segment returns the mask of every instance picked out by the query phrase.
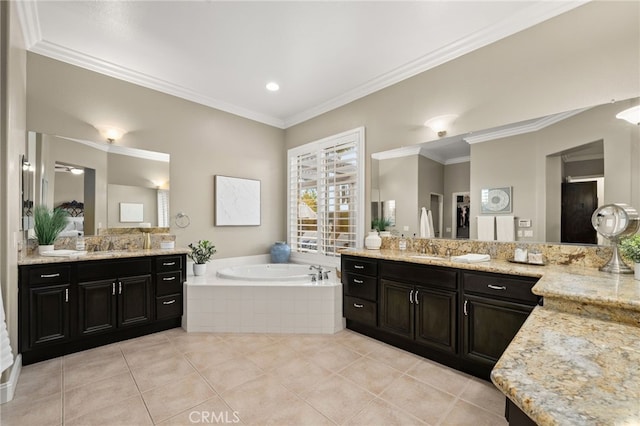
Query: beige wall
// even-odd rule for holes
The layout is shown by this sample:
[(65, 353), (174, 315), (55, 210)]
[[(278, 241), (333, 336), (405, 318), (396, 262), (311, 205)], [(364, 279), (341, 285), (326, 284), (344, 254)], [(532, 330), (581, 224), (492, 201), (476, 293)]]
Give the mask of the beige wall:
[[(108, 219), (107, 224), (109, 228), (120, 227), (138, 227), (141, 223), (149, 223), (154, 227), (158, 226), (157, 213), (157, 190), (152, 188), (146, 188), (126, 185), (108, 184), (107, 199), (108, 210), (107, 213)], [(120, 202), (129, 203), (137, 203), (143, 205), (143, 220), (137, 223), (125, 222), (120, 222)]]
[[(170, 200), (172, 232), (176, 234), (178, 245), (184, 246), (200, 239), (209, 239), (216, 245), (218, 258), (267, 253), (272, 243), (285, 238), (286, 170), (286, 156), (283, 147), (284, 131), (249, 120), (40, 56), (29, 53), (27, 57), (28, 84), (27, 91), (27, 125), (29, 130), (87, 140), (102, 141), (101, 137), (93, 125), (112, 124), (129, 131), (117, 144), (167, 153), (171, 156), (171, 183)], [(213, 177), (216, 174), (260, 180), (262, 193), (261, 227), (214, 227)], [(191, 219), (191, 225), (184, 229), (175, 227), (175, 218), (178, 212), (186, 213)]]
[(415, 224), (409, 231), (403, 231), (405, 235), (413, 236), (413, 234), (419, 235), (420, 232), (419, 223), (421, 208), (424, 207), (428, 210), (432, 210), (432, 214), (434, 226), (434, 232), (439, 232), (439, 225), (443, 218), (438, 216), (440, 212), (431, 204), (431, 194), (437, 194), (444, 195), (444, 165), (423, 156), (418, 156), (419, 162), (417, 205), (413, 213)]
[[(0, 201), (2, 214), (0, 216), (0, 285), (10, 340), (14, 354), (18, 352), (17, 330), (18, 326), (18, 296), (17, 249), (15, 241), (20, 239), (21, 210), (19, 201), (20, 197), (19, 189), (21, 169), (20, 157), (25, 153), (26, 124), (26, 62), (23, 38), (16, 11), (13, 3), (2, 1), (0, 5), (0, 44), (1, 48), (0, 69), (0, 136), (0, 188), (1, 196)], [(10, 370), (3, 373), (3, 383)]]
[[(455, 113), (459, 116), (448, 133), (452, 135), (475, 131), (564, 111), (605, 103), (613, 99), (628, 99), (640, 93), (640, 2), (592, 2), (536, 26), (315, 118), (287, 129), (285, 136), (286, 147), (292, 147), (355, 127), (366, 126), (366, 155), (436, 139), (435, 135), (422, 125), (428, 118), (447, 113)], [(509, 151), (501, 154), (522, 157), (530, 153), (525, 147), (525, 151)], [(545, 171), (525, 167), (522, 173), (541, 173)], [(367, 166), (366, 177), (368, 183), (371, 175)], [(477, 204), (477, 193), (471, 202)]]
[(401, 234), (404, 226), (408, 226), (412, 229), (415, 229), (418, 223), (416, 217), (415, 212), (418, 207), (418, 187), (419, 177), (418, 167), (419, 163), (417, 154), (405, 157), (386, 159), (378, 161), (379, 169), (380, 200), (384, 202), (391, 200), (395, 200), (396, 212), (396, 217), (395, 226), (391, 226), (388, 230), (394, 230)]

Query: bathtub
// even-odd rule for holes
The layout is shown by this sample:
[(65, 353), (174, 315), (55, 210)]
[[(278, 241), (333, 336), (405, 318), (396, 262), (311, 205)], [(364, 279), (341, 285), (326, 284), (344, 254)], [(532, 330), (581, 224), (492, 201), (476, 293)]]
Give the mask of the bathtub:
[(344, 328), (342, 313), (342, 285), (336, 277), (334, 268), (330, 268), (329, 279), (313, 282), (309, 276), (311, 272), (309, 265), (297, 264), (264, 264), (223, 265), (219, 267), (208, 267), (207, 274), (203, 276), (188, 275), (185, 290), (183, 328), (189, 332), (235, 332), (258, 333), (301, 333), (332, 334)]

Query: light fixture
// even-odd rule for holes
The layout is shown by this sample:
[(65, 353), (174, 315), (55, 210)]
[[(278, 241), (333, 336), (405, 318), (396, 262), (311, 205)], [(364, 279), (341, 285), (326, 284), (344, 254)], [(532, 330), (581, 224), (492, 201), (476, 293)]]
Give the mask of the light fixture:
[(440, 137), (442, 137), (446, 135), (448, 129), (458, 116), (454, 114), (447, 114), (431, 118), (424, 123), (424, 126), (429, 127), (433, 131)]
[(279, 84), (275, 82), (270, 82), (266, 84), (266, 88), (268, 91), (275, 92), (279, 90), (280, 88)]
[(101, 134), (109, 143), (113, 143), (121, 138), (127, 132), (119, 128), (111, 126), (96, 126), (96, 130), (97, 128)]
[(640, 125), (640, 105), (639, 105), (622, 111), (616, 115), (616, 118), (624, 120), (634, 125)]
[(69, 171), (73, 174), (76, 175), (80, 175), (84, 173), (84, 169), (71, 167)]

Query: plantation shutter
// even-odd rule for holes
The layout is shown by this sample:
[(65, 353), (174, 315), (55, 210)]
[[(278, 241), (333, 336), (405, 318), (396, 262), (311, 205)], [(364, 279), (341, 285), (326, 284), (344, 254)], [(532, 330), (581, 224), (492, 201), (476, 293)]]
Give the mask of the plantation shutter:
[(162, 190), (158, 189), (157, 192), (158, 221), (158, 227), (170, 227), (169, 218), (169, 190)]
[(363, 130), (359, 129), (290, 150), (289, 155), (289, 243), (293, 251), (300, 253), (309, 253), (336, 257), (340, 248), (357, 247), (363, 235), (362, 228), (364, 204), (362, 183), (364, 166), (362, 162), (363, 154)]

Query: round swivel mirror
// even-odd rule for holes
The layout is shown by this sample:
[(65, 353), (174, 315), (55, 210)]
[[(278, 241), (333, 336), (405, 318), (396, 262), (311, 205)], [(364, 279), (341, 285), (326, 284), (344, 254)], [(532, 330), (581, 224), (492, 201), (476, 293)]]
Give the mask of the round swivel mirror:
[(602, 206), (595, 210), (592, 216), (592, 224), (595, 230), (600, 234), (611, 241), (613, 246), (613, 253), (611, 258), (607, 264), (599, 269), (603, 271), (613, 273), (631, 273), (634, 271), (624, 263), (621, 258), (618, 249), (618, 244), (621, 238), (634, 234), (638, 231), (640, 224), (640, 218), (637, 211), (633, 208), (625, 204), (619, 203)]

